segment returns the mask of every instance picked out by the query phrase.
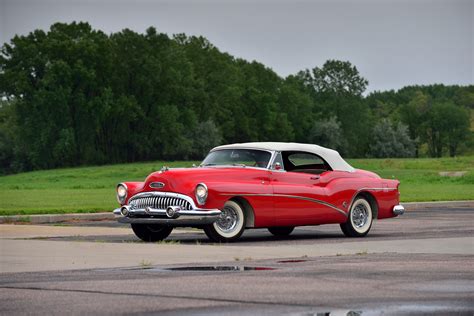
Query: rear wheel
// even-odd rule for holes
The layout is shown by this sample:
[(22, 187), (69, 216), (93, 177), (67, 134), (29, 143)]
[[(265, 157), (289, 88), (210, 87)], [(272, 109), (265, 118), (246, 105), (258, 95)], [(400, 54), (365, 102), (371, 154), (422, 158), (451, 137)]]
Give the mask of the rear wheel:
[(284, 226), (280, 227), (270, 227), (269, 226), (268, 231), (275, 236), (282, 237), (290, 235), (294, 229), (294, 227), (290, 226)]
[(219, 242), (228, 242), (233, 241), (239, 238), (242, 234), (245, 229), (245, 214), (241, 206), (237, 203), (233, 201), (227, 201), (225, 204), (217, 221), (212, 224), (208, 225), (204, 227), (204, 231), (209, 238), (214, 241)]
[(162, 226), (164, 225), (148, 224), (131, 224), (132, 229), (136, 236), (142, 240), (148, 242), (153, 242), (160, 241), (168, 237), (172, 231), (174, 227)]
[(348, 237), (363, 237), (367, 235), (371, 228), (373, 219), (372, 210), (369, 202), (363, 197), (358, 197), (354, 202), (349, 213), (348, 217), (346, 222), (340, 225), (342, 232)]

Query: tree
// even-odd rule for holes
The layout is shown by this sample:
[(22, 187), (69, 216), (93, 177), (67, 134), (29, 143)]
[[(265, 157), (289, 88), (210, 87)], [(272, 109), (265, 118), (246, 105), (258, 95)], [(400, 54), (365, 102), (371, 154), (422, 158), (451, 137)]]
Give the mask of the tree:
[(201, 159), (214, 147), (222, 144), (222, 134), (216, 125), (211, 119), (207, 121), (198, 123), (196, 127), (189, 136), (192, 140), (192, 146), (191, 157), (195, 159)]
[(435, 102), (431, 108), (427, 116), (426, 127), (426, 133), (430, 155), (433, 157), (441, 157), (443, 153), (443, 148), (448, 147), (450, 156), (455, 156), (459, 145), (466, 137), (469, 131), (469, 118), (466, 111), (462, 108), (453, 104), (452, 102)]
[(306, 76), (312, 84), (316, 92), (327, 93), (334, 93), (340, 95), (347, 94), (355, 96), (361, 96), (366, 89), (368, 84), (368, 81), (360, 75), (356, 67), (347, 61), (329, 60), (324, 63), (323, 68), (316, 67), (312, 69), (311, 73), (306, 69)]
[(456, 156), (459, 145), (465, 140), (469, 134), (469, 130), (470, 124), (468, 111), (462, 107), (450, 105), (446, 112), (444, 117), (447, 122), (446, 135), (446, 140), (449, 151), (449, 155), (452, 157)]
[(323, 120), (325, 119), (314, 121), (313, 126), (310, 132), (310, 141), (315, 144), (337, 150), (343, 152), (347, 145), (344, 137), (340, 122), (338, 122), (337, 117), (333, 116), (327, 120)]
[[(14, 159), (15, 155), (16, 135), (14, 111), (14, 104), (10, 102), (4, 100), (0, 102), (0, 174), (7, 173), (13, 169), (15, 161)], [(21, 167), (17, 169), (21, 169)]]
[(345, 61), (329, 60), (320, 68), (316, 67), (311, 71), (300, 72), (298, 76), (311, 91), (310, 93), (314, 105), (313, 109), (325, 117), (336, 116), (341, 124), (343, 133), (346, 143), (344, 155), (356, 157), (365, 155), (368, 149), (368, 138), (372, 124), (372, 117), (367, 103), (363, 101), (362, 93), (365, 91), (368, 81), (360, 75), (356, 67), (349, 62)]
[[(151, 27), (141, 34), (127, 29), (108, 35), (94, 29), (87, 23), (55, 23), (48, 31), (36, 30), (25, 36), (16, 36), (0, 49), (0, 173), (67, 166), (161, 159), (185, 159), (202, 157), (209, 148), (216, 144), (249, 141), (287, 141), (312, 142), (338, 149), (346, 156), (361, 157), (368, 155), (373, 126), (385, 118), (408, 125), (411, 138), (417, 140), (417, 151), (427, 149), (432, 156), (440, 156), (447, 147), (451, 156), (469, 150), (469, 113), (464, 109), (473, 107), (474, 86), (446, 86), (438, 84), (427, 86), (409, 86), (396, 91), (375, 92), (363, 97), (368, 82), (349, 61), (329, 60), (321, 66), (282, 78), (269, 68), (255, 61), (250, 62), (222, 52), (204, 37), (179, 34), (171, 37)], [(402, 133), (397, 126), (393, 126), (394, 133)]]
[(427, 114), (430, 110), (430, 106), (431, 100), (426, 94), (419, 90), (417, 90), (409, 102), (400, 106), (400, 115), (402, 122), (408, 126), (410, 134), (410, 137), (416, 141), (415, 146), (415, 156), (418, 157), (419, 155), (419, 141), (426, 138), (426, 133), (425, 131), (426, 127), (425, 123)]
[(377, 158), (387, 158), (391, 157), (395, 158), (410, 157), (414, 157), (415, 153), (415, 141), (409, 137), (408, 127), (402, 123), (394, 124), (388, 119), (383, 119), (378, 123), (377, 123), (372, 132), (372, 137), (370, 147), (369, 156)]
[(35, 31), (26, 36), (15, 36), (10, 43), (3, 46), (0, 62), (2, 71), (1, 75), (2, 91), (10, 100), (15, 100), (15, 109), (18, 127), (18, 141), (29, 148), (25, 153), (25, 164), (37, 168), (49, 168), (91, 162), (87, 157), (95, 157), (96, 145), (93, 135), (96, 110), (101, 111), (102, 102), (95, 101), (102, 96), (109, 71), (110, 62), (107, 43), (107, 36), (101, 32), (92, 30), (89, 24), (84, 23), (58, 24), (53, 25), (48, 33), (41, 31)]
[(313, 110), (314, 106), (313, 101), (310, 95), (310, 90), (304, 85), (304, 81), (296, 76), (288, 76), (283, 82), (278, 95), (278, 107), (279, 117), (286, 116), (286, 122), (282, 119), (277, 119), (277, 125), (287, 125), (287, 127), (279, 127), (274, 133), (275, 136), (282, 140), (293, 140), (299, 142), (309, 142), (308, 133), (313, 124), (314, 116)]

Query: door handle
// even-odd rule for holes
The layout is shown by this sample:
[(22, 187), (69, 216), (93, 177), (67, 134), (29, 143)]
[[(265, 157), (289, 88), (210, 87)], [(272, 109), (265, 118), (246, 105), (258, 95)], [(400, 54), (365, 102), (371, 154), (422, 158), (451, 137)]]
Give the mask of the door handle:
[(314, 176), (313, 176), (309, 179), (314, 180), (319, 180), (320, 178), (320, 176), (318, 175)]

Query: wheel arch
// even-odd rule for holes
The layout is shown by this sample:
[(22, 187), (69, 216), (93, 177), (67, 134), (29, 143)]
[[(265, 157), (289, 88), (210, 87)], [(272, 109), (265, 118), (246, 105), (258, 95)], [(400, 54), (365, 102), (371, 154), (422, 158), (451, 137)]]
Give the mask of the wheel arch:
[(378, 203), (374, 195), (371, 193), (367, 191), (362, 191), (358, 193), (357, 194), (352, 201), (352, 205), (355, 202), (358, 197), (362, 197), (366, 199), (369, 203), (372, 209), (372, 215), (373, 219), (377, 219), (378, 217), (378, 212), (379, 208)]
[(250, 228), (255, 227), (255, 219), (253, 207), (251, 205), (246, 199), (240, 196), (236, 196), (229, 199), (229, 200), (233, 201), (239, 204), (242, 208), (245, 214), (246, 221), (245, 224), (245, 228)]

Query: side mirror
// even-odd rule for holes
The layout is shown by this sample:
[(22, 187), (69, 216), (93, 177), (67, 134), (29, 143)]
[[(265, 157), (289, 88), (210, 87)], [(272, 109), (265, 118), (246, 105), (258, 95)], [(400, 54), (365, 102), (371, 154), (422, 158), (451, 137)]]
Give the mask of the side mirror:
[(282, 168), (281, 169), (281, 164), (278, 162), (276, 162), (274, 166), (274, 169), (277, 170), (281, 170)]

